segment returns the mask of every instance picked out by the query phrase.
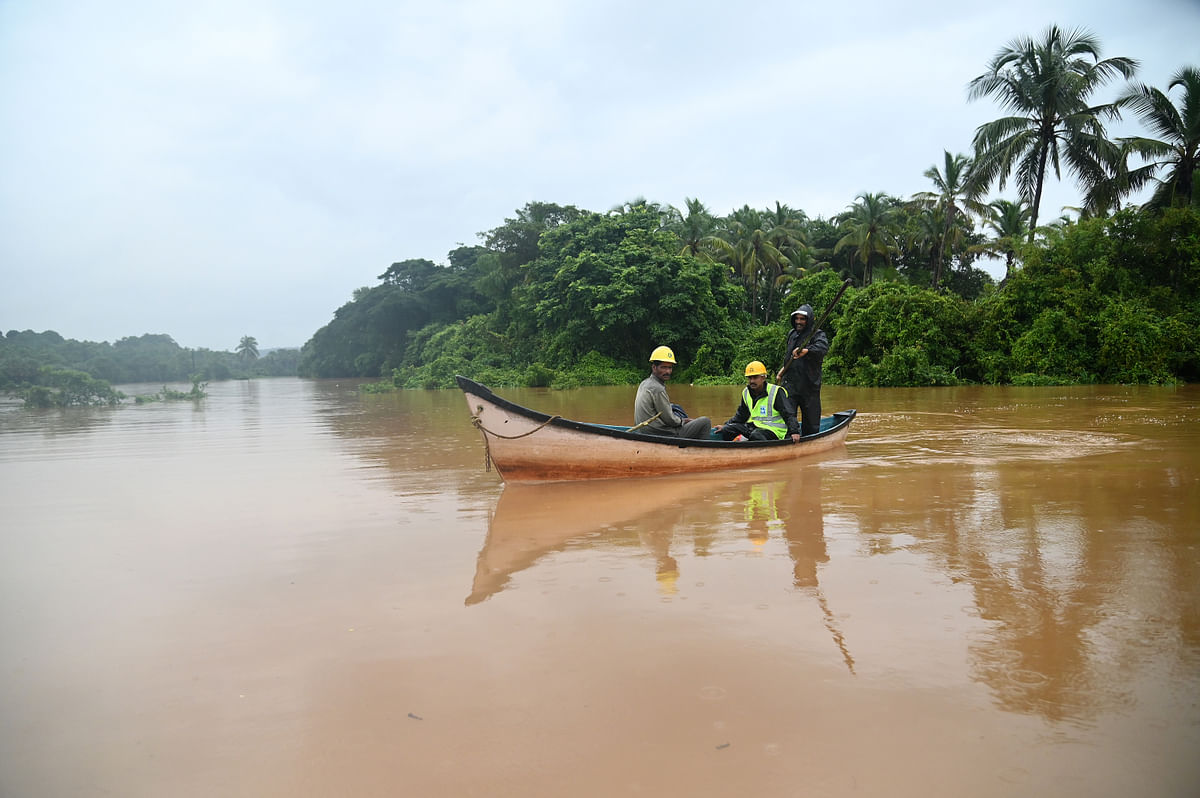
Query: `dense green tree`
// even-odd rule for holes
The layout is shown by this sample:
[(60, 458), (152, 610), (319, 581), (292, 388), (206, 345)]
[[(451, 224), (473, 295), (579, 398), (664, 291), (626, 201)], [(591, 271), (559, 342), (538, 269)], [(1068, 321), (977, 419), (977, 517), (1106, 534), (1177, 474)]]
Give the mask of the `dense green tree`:
[(1139, 62), (1125, 57), (1102, 59), (1099, 41), (1089, 33), (1050, 26), (1037, 41), (1029, 36), (1016, 39), (1000, 50), (983, 73), (969, 83), (969, 98), (993, 97), (1014, 114), (979, 126), (974, 137), (975, 162), (972, 174), (973, 191), (981, 195), (995, 182), (1003, 189), (1009, 175), (1015, 173), (1021, 199), (1031, 207), (1031, 230), (1037, 227), (1048, 166), (1060, 179), (1062, 165), (1087, 188), (1108, 178), (1110, 166), (1120, 159), (1119, 148), (1107, 138), (1103, 120), (1119, 119), (1119, 104), (1088, 105), (1092, 93), (1114, 77), (1132, 78)]
[(587, 214), (542, 235), (539, 258), (528, 266), (525, 283), (514, 296), (533, 321), (532, 335), (541, 342), (546, 356), (558, 363), (568, 363), (592, 351), (624, 362), (640, 362), (657, 343), (669, 343), (683, 360), (685, 373), (694, 362), (701, 341), (710, 341), (716, 348), (729, 332), (730, 304), (741, 298), (725, 280), (720, 265), (680, 253), (676, 235), (659, 229), (660, 217), (651, 209), (637, 206), (624, 213)]
[(975, 301), (994, 288), (996, 283), (988, 272), (976, 265), (976, 255), (972, 254), (984, 237), (980, 234), (972, 234), (969, 239), (967, 250), (954, 268), (950, 270), (942, 286), (942, 290), (951, 292), (969, 301)]
[(1025, 248), (1025, 266), (1013, 274), (1004, 290), (982, 300), (973, 355), (981, 365), (981, 378), (988, 382), (1049, 383), (1094, 382), (1162, 382), (1200, 377), (1200, 339), (1195, 332), (1200, 315), (1200, 213), (1180, 207), (1161, 217), (1125, 210), (1108, 219), (1085, 220), (1062, 229), (1062, 235), (1039, 246)]
[(508, 255), (519, 266), (530, 262), (538, 257), (538, 244), (541, 234), (578, 217), (581, 212), (573, 206), (561, 206), (553, 203), (531, 202), (517, 212), (516, 217), (504, 219), (504, 224), (481, 235), (488, 249)]
[(552, 203), (531, 202), (518, 211), (514, 217), (505, 219), (504, 224), (479, 235), (484, 243), (484, 253), (479, 256), (480, 275), (475, 284), (479, 292), (489, 300), (496, 313), (495, 326), (499, 329), (506, 328), (511, 321), (508, 312), (512, 306), (512, 292), (523, 278), (522, 268), (537, 258), (540, 238), (543, 233), (578, 217), (581, 211), (573, 206), (563, 206)]
[(808, 267), (812, 271), (832, 269), (844, 278), (851, 276), (851, 253), (847, 249), (835, 254), (836, 243), (842, 238), (843, 234), (837, 224), (833, 221), (819, 217), (814, 219), (809, 219), (804, 223), (805, 241), (811, 263)]
[(401, 364), (412, 333), (432, 323), (447, 324), (488, 307), (486, 300), (474, 287), (481, 282), (478, 271), (479, 253), (475, 248), (461, 248), (453, 251), (450, 266), (441, 266), (425, 259), (411, 259), (394, 263), (379, 277), (381, 285), (357, 292), (354, 299), (337, 310), (332, 321), (317, 331), (301, 351), (300, 373), (305, 376), (378, 376)]
[(854, 293), (843, 307), (836, 335), (825, 363), (831, 380), (846, 384), (870, 386), (905, 385), (953, 385), (968, 375), (959, 374), (971, 337), (968, 303), (959, 297), (892, 282), (880, 282)]
[(48, 366), (42, 366), (36, 384), (30, 386), (23, 392), (27, 406), (44, 408), (53, 407), (88, 406), (117, 405), (125, 395), (121, 392), (114, 389), (105, 381), (96, 379), (85, 372), (73, 369), (65, 369)]
[(150, 382), (159, 384), (171, 381), (187, 379), (189, 372), (187, 353), (167, 334), (145, 334), (140, 336), (132, 336), (121, 338), (112, 344), (111, 350), (115, 358), (122, 364), (120, 383)]

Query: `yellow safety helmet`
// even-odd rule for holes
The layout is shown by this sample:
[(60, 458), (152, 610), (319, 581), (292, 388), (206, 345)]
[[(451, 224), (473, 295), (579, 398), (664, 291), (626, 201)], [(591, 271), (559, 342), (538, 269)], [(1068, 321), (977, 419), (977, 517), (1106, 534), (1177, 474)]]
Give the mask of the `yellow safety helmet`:
[(764, 364), (760, 361), (752, 361), (745, 367), (745, 371), (744, 373), (746, 377), (758, 375), (767, 375), (767, 370)]
[(660, 361), (675, 364), (676, 362), (672, 349), (666, 346), (659, 346), (652, 351), (649, 360), (652, 362)]

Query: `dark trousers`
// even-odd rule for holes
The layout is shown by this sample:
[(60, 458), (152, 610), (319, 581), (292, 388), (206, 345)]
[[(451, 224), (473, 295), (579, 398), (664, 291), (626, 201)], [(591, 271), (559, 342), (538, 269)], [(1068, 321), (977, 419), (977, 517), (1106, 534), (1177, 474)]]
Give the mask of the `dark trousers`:
[(708, 417), (701, 417), (696, 419), (685, 419), (681, 427), (664, 430), (651, 426), (638, 430), (647, 434), (694, 439), (709, 439), (712, 424)]
[(749, 423), (731, 422), (724, 425), (720, 433), (723, 439), (728, 441), (742, 435), (751, 440), (758, 441), (769, 441), (780, 440), (777, 436), (769, 430), (759, 428)]
[(814, 435), (820, 431), (821, 413), (821, 402), (819, 388), (817, 391), (808, 392), (807, 395), (792, 395), (797, 407), (797, 413), (800, 423), (802, 436)]

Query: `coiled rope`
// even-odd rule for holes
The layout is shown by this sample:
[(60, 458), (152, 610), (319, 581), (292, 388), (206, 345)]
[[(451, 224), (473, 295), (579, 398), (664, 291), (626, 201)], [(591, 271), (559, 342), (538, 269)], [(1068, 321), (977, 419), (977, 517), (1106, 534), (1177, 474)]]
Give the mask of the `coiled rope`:
[(491, 471), (491, 459), (488, 435), (492, 435), (498, 438), (509, 440), (514, 440), (534, 434), (562, 416), (553, 415), (537, 427), (524, 433), (511, 436), (503, 435), (490, 430), (485, 427), (480, 416), (484, 408), (481, 404), (471, 416), (472, 424), (481, 432), (485, 446), (485, 471)]

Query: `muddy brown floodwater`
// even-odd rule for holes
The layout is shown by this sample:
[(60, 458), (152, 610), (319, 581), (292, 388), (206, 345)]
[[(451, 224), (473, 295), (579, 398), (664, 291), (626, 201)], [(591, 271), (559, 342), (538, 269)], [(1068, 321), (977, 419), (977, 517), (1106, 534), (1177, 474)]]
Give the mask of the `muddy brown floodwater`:
[[(358, 396), (353, 384), (289, 379), (211, 384), (205, 401), (60, 412), (0, 407), (0, 794), (6, 798), (282, 796), (1028, 796), (1194, 796), (1200, 783), (1200, 388), (825, 389), (825, 410), (859, 409), (845, 448), (799, 464), (701, 476), (506, 487), (484, 467), (483, 448), (458, 391)], [(497, 390), (518, 403), (576, 418), (627, 424), (634, 386), (567, 391)], [(719, 422), (733, 413), (737, 388), (671, 386), (672, 399)]]

